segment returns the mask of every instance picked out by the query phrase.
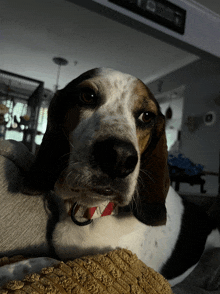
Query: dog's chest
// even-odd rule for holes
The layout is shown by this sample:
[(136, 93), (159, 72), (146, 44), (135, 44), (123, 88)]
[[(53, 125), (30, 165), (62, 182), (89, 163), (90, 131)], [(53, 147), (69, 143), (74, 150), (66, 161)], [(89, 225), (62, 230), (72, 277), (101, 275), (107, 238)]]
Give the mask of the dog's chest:
[(69, 216), (57, 224), (53, 234), (53, 243), (55, 250), (59, 257), (63, 259), (76, 258), (86, 255), (100, 253), (105, 253), (105, 252), (119, 247), (128, 249), (137, 254), (137, 255), (144, 263), (158, 271), (170, 256), (177, 240), (180, 226), (180, 217), (175, 214), (170, 217), (169, 214), (166, 226), (152, 227), (148, 226), (138, 221), (134, 216), (108, 216), (96, 219), (89, 225), (81, 227), (74, 224)]

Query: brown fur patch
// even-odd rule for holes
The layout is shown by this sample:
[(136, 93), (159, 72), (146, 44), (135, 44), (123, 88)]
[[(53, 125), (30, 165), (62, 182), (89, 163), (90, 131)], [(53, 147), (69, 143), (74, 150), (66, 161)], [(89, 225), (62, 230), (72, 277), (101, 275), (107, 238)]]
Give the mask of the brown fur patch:
[(138, 97), (137, 98), (134, 104), (134, 110), (141, 109), (146, 109), (146, 111), (150, 111), (156, 114), (157, 116), (158, 112), (158, 108), (155, 102), (156, 101), (153, 95), (147, 87), (142, 81), (138, 80), (137, 79), (136, 85), (134, 88), (134, 96)]
[[(155, 103), (155, 99), (153, 95), (147, 87), (142, 81), (138, 80), (136, 81), (136, 85), (134, 88), (134, 94), (136, 98), (135, 103), (134, 101), (133, 111), (135, 112), (140, 109), (140, 110), (144, 110), (152, 112), (158, 115), (159, 112), (157, 104)], [(151, 137), (151, 130), (149, 129), (144, 130), (138, 129), (137, 130), (137, 134), (138, 142), (140, 153), (141, 154), (144, 152), (149, 144)]]
[(142, 154), (149, 144), (151, 136), (151, 134), (150, 130), (144, 130), (146, 131), (141, 130), (137, 130), (137, 135), (138, 143), (140, 154)]

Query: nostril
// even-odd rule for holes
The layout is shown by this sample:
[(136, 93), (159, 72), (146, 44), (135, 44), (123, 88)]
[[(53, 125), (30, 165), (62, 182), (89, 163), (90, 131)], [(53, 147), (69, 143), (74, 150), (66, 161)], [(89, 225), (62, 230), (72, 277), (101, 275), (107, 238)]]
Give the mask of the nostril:
[(134, 169), (136, 165), (138, 160), (137, 156), (130, 156), (126, 159), (125, 166), (127, 169)]
[(101, 168), (103, 172), (107, 173), (114, 168), (114, 165), (117, 160), (117, 152), (113, 149), (113, 145), (111, 141), (107, 140), (99, 142), (98, 143), (97, 141), (93, 147), (92, 158), (93, 160), (90, 161), (92, 165), (92, 166), (96, 168), (97, 166)]
[(136, 156), (128, 156), (125, 160), (126, 161), (118, 163), (120, 164), (117, 169), (116, 172), (117, 177), (119, 177), (123, 178), (127, 176), (134, 171), (135, 168), (138, 160), (138, 157)]
[(90, 163), (92, 164), (93, 168), (99, 168), (111, 178), (117, 178), (115, 177), (123, 178), (127, 176), (134, 171), (138, 160), (137, 152), (135, 148), (131, 142), (123, 141), (119, 139), (113, 138), (108, 138), (108, 139), (97, 141), (93, 146)]

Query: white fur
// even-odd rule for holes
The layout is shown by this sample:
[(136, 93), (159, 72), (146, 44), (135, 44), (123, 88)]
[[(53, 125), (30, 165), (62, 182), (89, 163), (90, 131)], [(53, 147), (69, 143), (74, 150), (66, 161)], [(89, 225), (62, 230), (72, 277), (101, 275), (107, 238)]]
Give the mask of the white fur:
[(122, 217), (112, 216), (108, 216), (96, 219), (90, 225), (82, 227), (75, 225), (67, 214), (67, 210), (62, 212), (62, 220), (57, 225), (53, 235), (53, 243), (56, 249), (56, 253), (63, 259), (80, 257), (85, 254), (93, 254), (110, 250), (120, 247), (129, 249), (139, 257), (143, 262), (157, 271), (160, 271), (161, 268), (170, 256), (177, 240), (181, 224), (181, 217), (183, 213), (183, 208), (182, 201), (178, 194), (170, 187), (166, 202), (167, 214), (168, 214), (167, 223), (165, 226), (161, 226), (155, 227), (147, 226), (140, 222), (133, 215), (127, 215)]

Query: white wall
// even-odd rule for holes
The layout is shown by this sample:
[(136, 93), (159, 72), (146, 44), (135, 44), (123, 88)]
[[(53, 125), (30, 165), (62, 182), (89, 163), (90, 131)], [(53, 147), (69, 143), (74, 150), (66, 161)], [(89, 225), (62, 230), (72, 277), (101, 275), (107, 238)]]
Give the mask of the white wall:
[[(180, 146), (180, 152), (197, 164), (201, 164), (205, 166), (204, 170), (214, 172), (218, 172), (219, 164), (220, 136), (220, 107), (214, 101), (215, 98), (220, 95), (220, 68), (219, 64), (209, 62), (200, 60), (195, 62), (160, 79), (163, 83), (162, 91), (169, 91), (181, 85), (186, 85), (184, 102), (182, 130)], [(218, 180), (217, 176), (205, 176), (206, 183), (205, 188), (210, 195), (217, 195), (218, 189)], [(217, 115), (217, 120), (214, 126), (209, 127), (204, 125), (202, 121), (202, 115), (211, 110), (214, 110)], [(199, 125), (198, 129), (193, 132), (190, 132), (188, 126), (186, 124), (188, 115), (198, 117)], [(187, 184), (180, 184), (180, 192), (196, 194), (200, 191), (199, 186), (191, 186)], [(148, 85), (154, 94), (158, 94), (158, 80)]]
[[(189, 115), (195, 116), (199, 118), (199, 125), (197, 130), (193, 132), (189, 132), (187, 125), (183, 123), (182, 128), (181, 150), (191, 158), (193, 158), (194, 162), (203, 164), (205, 166), (204, 170), (218, 172), (219, 164), (220, 138), (220, 106), (218, 106), (214, 103), (214, 99), (219, 95), (220, 89), (220, 72), (219, 75), (209, 75), (206, 77), (197, 79), (192, 83), (190, 83), (186, 90), (184, 113), (183, 121), (186, 122)], [(214, 176), (206, 176), (207, 183), (205, 187), (208, 193), (216, 195), (217, 193), (218, 178)], [(217, 122), (212, 126), (206, 126), (203, 122), (202, 115), (211, 110), (215, 111), (217, 115)], [(185, 185), (184, 185), (187, 192), (191, 190)]]

